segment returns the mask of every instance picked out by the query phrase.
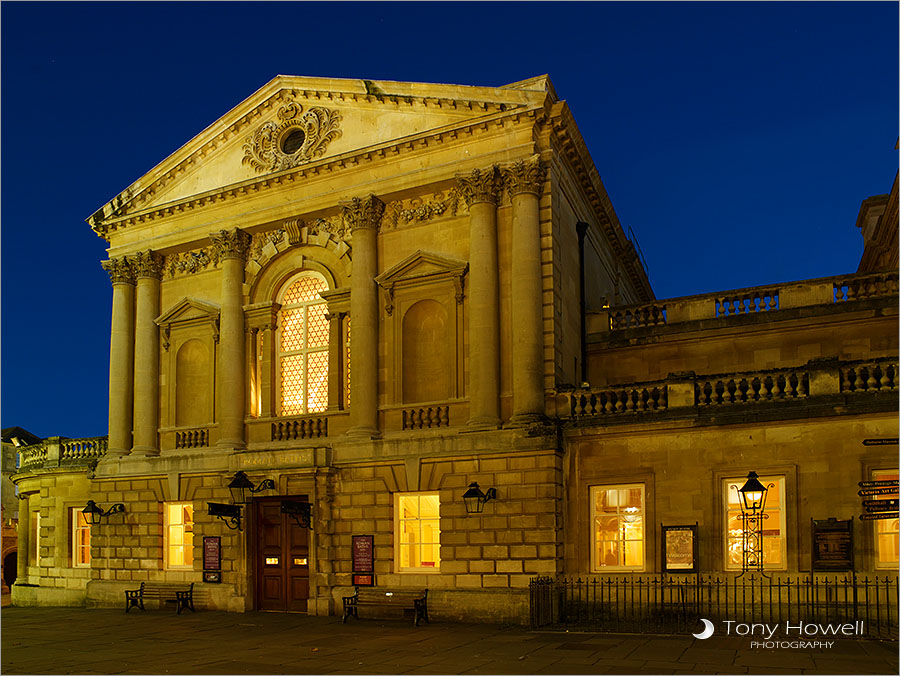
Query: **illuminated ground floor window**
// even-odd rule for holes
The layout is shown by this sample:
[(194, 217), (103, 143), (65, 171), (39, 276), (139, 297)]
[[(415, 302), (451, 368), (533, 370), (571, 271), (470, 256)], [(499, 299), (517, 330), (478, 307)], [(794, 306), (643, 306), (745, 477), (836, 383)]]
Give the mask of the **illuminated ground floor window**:
[(440, 520), (439, 515), (440, 503), (438, 493), (407, 493), (395, 495), (395, 547), (396, 567), (398, 572), (421, 572), (440, 571)]
[[(898, 555), (900, 548), (900, 538), (897, 518), (874, 520), (876, 544), (876, 567), (881, 568), (889, 568), (896, 569), (900, 559)], [(900, 474), (897, 470), (875, 470), (872, 478), (877, 481), (883, 481), (890, 480), (897, 481)], [(900, 494), (894, 493), (887, 495), (878, 495), (876, 499), (898, 499)]]
[[(764, 569), (786, 569), (786, 556), (784, 476), (759, 476), (759, 481), (766, 486), (771, 486), (767, 492), (762, 529), (762, 549)], [(746, 476), (726, 479), (723, 482), (726, 509), (725, 520), (726, 525), (725, 544), (726, 570), (741, 570), (745, 543), (741, 506), (741, 499), (738, 489), (748, 480)]]
[(72, 508), (71, 512), (72, 516), (71, 520), (72, 536), (71, 550), (72, 564), (75, 567), (89, 567), (91, 562), (91, 527), (87, 520), (85, 515), (80, 508)]
[(591, 486), (590, 493), (592, 512), (592, 570), (596, 572), (616, 570), (643, 570), (645, 565), (645, 493), (643, 484), (625, 484), (627, 485)]
[(165, 537), (166, 569), (193, 568), (193, 505), (189, 503), (166, 503), (165, 508)]

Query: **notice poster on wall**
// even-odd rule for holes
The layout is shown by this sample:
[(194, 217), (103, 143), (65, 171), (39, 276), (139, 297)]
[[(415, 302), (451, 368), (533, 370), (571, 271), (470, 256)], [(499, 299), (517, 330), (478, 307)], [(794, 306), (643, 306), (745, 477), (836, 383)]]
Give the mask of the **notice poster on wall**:
[(218, 536), (207, 536), (203, 538), (203, 554), (204, 582), (217, 583), (221, 583), (221, 538)]
[(681, 526), (662, 526), (663, 556), (663, 571), (671, 573), (696, 573), (698, 569), (697, 564), (698, 541), (697, 536), (697, 524)]
[(357, 586), (374, 586), (374, 535), (357, 535), (352, 537), (352, 560), (353, 584)]
[(847, 520), (839, 520), (835, 518), (830, 518), (826, 520), (812, 520), (812, 570), (833, 571), (854, 569), (853, 555), (852, 518)]

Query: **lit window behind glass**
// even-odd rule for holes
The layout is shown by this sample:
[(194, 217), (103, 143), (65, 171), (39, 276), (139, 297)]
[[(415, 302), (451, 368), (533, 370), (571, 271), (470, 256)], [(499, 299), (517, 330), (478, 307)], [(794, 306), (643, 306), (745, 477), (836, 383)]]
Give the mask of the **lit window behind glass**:
[(189, 503), (173, 503), (166, 505), (167, 514), (166, 533), (167, 537), (166, 541), (168, 568), (191, 568), (193, 563), (193, 506)]
[(645, 535), (644, 494), (643, 484), (612, 487), (596, 487), (592, 488), (594, 524), (594, 558), (595, 568), (630, 568), (639, 569), (644, 567), (644, 539)]
[(438, 570), (440, 565), (440, 539), (439, 498), (437, 494), (428, 495), (401, 495), (398, 500), (399, 544), (399, 560), (401, 570), (415, 569), (428, 570)]
[(328, 379), (327, 375), (328, 359), (329, 324), (326, 318), (326, 304), (318, 295), (328, 288), (323, 278), (313, 273), (305, 273), (289, 285), (281, 299), (280, 332), (281, 415), (296, 415), (324, 411), (328, 404)]
[[(785, 568), (783, 495), (784, 487), (784, 477), (760, 476), (759, 481), (764, 485), (775, 484), (766, 495), (765, 509), (762, 530), (763, 563), (765, 568)], [(726, 520), (727, 525), (726, 546), (726, 568), (737, 569), (742, 567), (743, 549), (744, 545), (741, 506), (742, 501), (737, 489), (744, 485), (746, 477), (726, 480), (727, 509)]]
[[(900, 561), (898, 542), (900, 538), (897, 518), (874, 520), (876, 537), (877, 565), (881, 567), (891, 567), (895, 568)], [(890, 471), (873, 471), (873, 477), (876, 481), (898, 480), (898, 473), (895, 469)], [(866, 499), (898, 499), (898, 493), (874, 496)]]

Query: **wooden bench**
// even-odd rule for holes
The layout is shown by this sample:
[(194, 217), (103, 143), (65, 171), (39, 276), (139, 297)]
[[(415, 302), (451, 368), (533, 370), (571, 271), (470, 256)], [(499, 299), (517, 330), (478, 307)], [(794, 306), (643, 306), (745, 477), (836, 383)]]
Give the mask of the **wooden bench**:
[(195, 612), (193, 601), (193, 583), (159, 582), (142, 582), (139, 590), (125, 590), (126, 606), (126, 613), (133, 607), (138, 607), (144, 611), (144, 599), (156, 599), (167, 602), (173, 602), (177, 604), (177, 614), (180, 614), (182, 610), (187, 608)]
[(343, 597), (343, 615), (342, 622), (346, 623), (348, 617), (352, 616), (359, 620), (358, 611), (359, 606), (367, 606), (390, 607), (404, 609), (411, 609), (415, 611), (414, 625), (418, 627), (420, 619), (430, 622), (427, 609), (427, 590), (394, 590), (374, 588), (364, 588), (356, 587), (355, 595)]

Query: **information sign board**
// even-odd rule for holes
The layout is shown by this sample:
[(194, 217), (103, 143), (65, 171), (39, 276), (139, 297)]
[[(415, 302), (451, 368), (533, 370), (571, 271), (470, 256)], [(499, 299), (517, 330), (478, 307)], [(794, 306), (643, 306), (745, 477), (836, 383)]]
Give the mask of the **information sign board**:
[(852, 518), (847, 520), (838, 520), (834, 517), (826, 520), (811, 520), (812, 526), (812, 571), (823, 570), (854, 570)]

